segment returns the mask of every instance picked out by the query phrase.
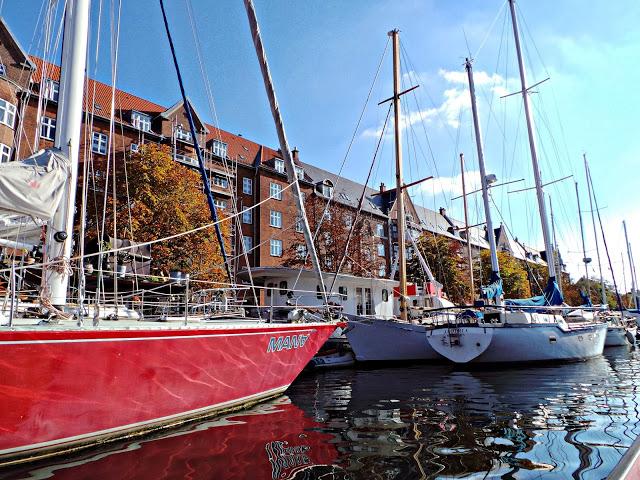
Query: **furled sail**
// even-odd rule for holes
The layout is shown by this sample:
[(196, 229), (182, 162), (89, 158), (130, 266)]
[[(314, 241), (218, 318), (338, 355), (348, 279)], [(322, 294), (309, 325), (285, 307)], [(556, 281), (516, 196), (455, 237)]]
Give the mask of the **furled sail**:
[(70, 173), (70, 161), (58, 148), (49, 148), (38, 152), (26, 159), (0, 164), (0, 239), (5, 239), (11, 241), (38, 244), (41, 226), (53, 217), (63, 197), (65, 185)]
[(564, 301), (563, 296), (559, 289), (557, 282), (553, 279), (550, 278), (543, 294), (543, 295), (533, 297), (525, 299), (506, 299), (504, 304), (511, 306), (555, 306), (562, 305)]
[(489, 285), (483, 286), (481, 287), (482, 293), (482, 298), (489, 300), (499, 298), (503, 295), (503, 287), (502, 280), (499, 274), (492, 272), (491, 277), (491, 281)]

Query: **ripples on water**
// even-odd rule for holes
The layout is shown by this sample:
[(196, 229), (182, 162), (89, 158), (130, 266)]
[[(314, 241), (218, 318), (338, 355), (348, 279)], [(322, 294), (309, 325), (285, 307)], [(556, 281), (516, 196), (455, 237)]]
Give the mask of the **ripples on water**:
[(604, 479), (639, 433), (640, 412), (637, 374), (640, 370), (640, 353), (622, 348), (606, 350), (605, 356), (581, 363), (552, 366), (462, 370), (442, 365), (360, 368), (307, 373), (297, 380), (284, 397), (244, 412), (172, 432), (159, 438), (116, 446), (104, 451), (36, 467), (25, 468), (8, 474), (8, 478), (101, 479), (224, 479), (314, 479), (515, 478), (520, 479), (557, 478)]

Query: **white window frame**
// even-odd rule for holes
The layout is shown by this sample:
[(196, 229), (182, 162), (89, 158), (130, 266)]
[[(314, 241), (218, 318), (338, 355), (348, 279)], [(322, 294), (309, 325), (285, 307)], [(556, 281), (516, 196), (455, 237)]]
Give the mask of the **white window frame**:
[(253, 248), (253, 237), (251, 236), (243, 236), (243, 245), (246, 253), (250, 252)]
[(12, 148), (5, 144), (1, 143), (0, 144), (0, 164), (10, 161), (11, 156)]
[(92, 145), (91, 149), (93, 153), (104, 155), (108, 154), (107, 153), (109, 136), (105, 134), (100, 132), (92, 132)]
[(296, 247), (296, 255), (297, 259), (302, 260), (306, 259), (307, 253), (307, 249), (305, 244), (297, 244)]
[(286, 172), (285, 171), (285, 169), (284, 160), (280, 159), (275, 159), (274, 162), (274, 168), (277, 172), (282, 173)]
[(379, 257), (385, 257), (386, 255), (386, 251), (385, 244), (383, 243), (378, 243), (377, 246), (377, 253)]
[(301, 217), (297, 215), (296, 220), (295, 227), (295, 231), (298, 233), (303, 233), (303, 221)]
[(229, 182), (227, 178), (221, 175), (219, 175), (214, 174), (211, 178), (211, 185), (214, 185), (221, 188), (226, 189), (229, 187)]
[(15, 124), (16, 110), (16, 106), (13, 104), (3, 99), (0, 99), (0, 123), (1, 123), (13, 129)]
[(227, 157), (228, 149), (228, 144), (225, 143), (219, 140), (213, 139), (212, 144), (211, 150), (213, 154), (221, 158), (225, 158)]
[(58, 102), (59, 98), (60, 87), (60, 83), (52, 79), (46, 79), (44, 84), (43, 95), (46, 99), (54, 102)]
[(181, 127), (180, 125), (175, 128), (175, 133), (176, 139), (186, 142), (190, 142), (191, 143), (193, 142), (193, 138), (191, 133), (190, 130), (186, 130)]
[(381, 237), (385, 237), (384, 230), (384, 225), (381, 223), (377, 223), (376, 226), (376, 236)]
[(326, 180), (322, 182), (321, 187), (321, 193), (324, 197), (329, 198), (331, 198), (333, 194), (334, 186)]
[(271, 197), (276, 200), (282, 200), (282, 185), (279, 184), (274, 182), (270, 182), (270, 197)]
[(282, 240), (275, 239), (271, 239), (270, 242), (270, 256), (278, 257), (282, 257), (283, 247)]
[(270, 216), (269, 223), (271, 227), (278, 228), (282, 228), (282, 212), (273, 210), (270, 210)]
[(247, 177), (243, 177), (242, 190), (244, 194), (246, 194), (251, 195), (253, 190), (253, 181), (252, 179)]
[(252, 224), (253, 222), (253, 215), (252, 217), (253, 211), (248, 207), (246, 207), (242, 212), (242, 223), (247, 224)]
[(40, 138), (53, 141), (55, 140), (56, 127), (57, 123), (56, 118), (44, 116), (41, 119)]
[(226, 201), (225, 201), (221, 199), (214, 199), (214, 204), (218, 209), (222, 209), (222, 210), (226, 209)]
[(305, 176), (303, 167), (295, 166), (296, 177), (300, 180), (304, 180), (304, 176)]
[(136, 111), (132, 111), (131, 116), (131, 123), (133, 127), (141, 131), (146, 132), (151, 132), (151, 116), (147, 114), (140, 112)]

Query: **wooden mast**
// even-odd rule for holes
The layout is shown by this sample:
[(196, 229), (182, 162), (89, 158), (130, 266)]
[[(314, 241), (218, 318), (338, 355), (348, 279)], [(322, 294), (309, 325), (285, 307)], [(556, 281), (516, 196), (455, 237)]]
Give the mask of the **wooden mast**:
[(396, 167), (396, 209), (398, 232), (399, 272), (400, 316), (403, 321), (408, 319), (407, 304), (406, 256), (405, 254), (406, 240), (405, 234), (406, 228), (406, 220), (403, 191), (402, 150), (400, 123), (401, 119), (400, 100), (400, 65), (399, 30), (395, 29), (387, 34), (392, 37), (393, 49), (393, 71), (394, 93), (393, 99)]
[(467, 196), (466, 192), (464, 158), (464, 154), (460, 152), (460, 158), (461, 174), (463, 198), (464, 212), (465, 227), (467, 247), (468, 263), (471, 294), (471, 300), (473, 303), (475, 290), (473, 270), (472, 252), (470, 240), (470, 234), (468, 218)]

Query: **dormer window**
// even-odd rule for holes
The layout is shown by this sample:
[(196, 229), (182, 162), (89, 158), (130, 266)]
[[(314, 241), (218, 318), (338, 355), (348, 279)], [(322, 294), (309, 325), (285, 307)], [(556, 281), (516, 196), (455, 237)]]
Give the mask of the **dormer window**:
[(318, 185), (319, 189), (319, 191), (324, 197), (331, 198), (333, 195), (333, 190), (334, 188), (333, 183), (329, 180), (325, 180)]
[(300, 167), (296, 166), (295, 168), (296, 176), (299, 180), (303, 180), (304, 178), (304, 169)]
[(218, 140), (213, 140), (211, 149), (212, 149), (213, 156), (214, 155), (221, 158), (225, 158), (227, 157), (228, 149), (228, 145), (225, 143)]
[(193, 140), (191, 132), (187, 130), (184, 130), (182, 126), (177, 126), (175, 130), (176, 139), (179, 140), (187, 142), (192, 142)]
[(274, 167), (276, 171), (280, 173), (284, 173), (285, 171), (284, 161), (281, 159), (275, 159), (274, 162)]
[(60, 86), (58, 82), (51, 79), (46, 79), (44, 86), (43, 94), (46, 99), (56, 102), (58, 102), (59, 96), (59, 90)]
[(131, 121), (133, 127), (144, 132), (151, 132), (151, 117), (148, 115), (137, 111), (133, 111), (131, 115), (132, 120)]

